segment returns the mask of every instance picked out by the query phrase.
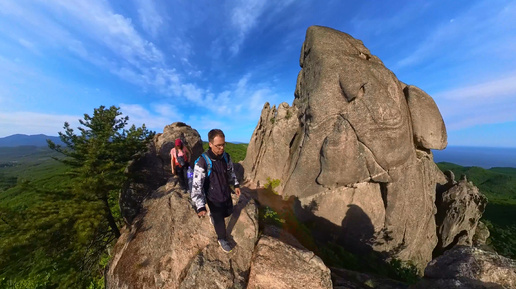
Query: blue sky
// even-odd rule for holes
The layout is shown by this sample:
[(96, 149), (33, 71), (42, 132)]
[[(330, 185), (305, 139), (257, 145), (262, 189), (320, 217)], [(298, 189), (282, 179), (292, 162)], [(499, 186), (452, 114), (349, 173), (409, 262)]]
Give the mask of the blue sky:
[(516, 1), (491, 0), (487, 1), (296, 1), (248, 0), (244, 1), (128, 0), (55, 0), (49, 1), (1, 0), (0, 8), (0, 138), (16, 133), (57, 135), (66, 120), (75, 127), (84, 113), (91, 114), (95, 107), (115, 105), (137, 125), (144, 123), (152, 130), (162, 132), (165, 125), (181, 120), (199, 131), (204, 140), (209, 129), (216, 127), (225, 130), (227, 140), (249, 142), (264, 103), (278, 104), (282, 102), (292, 103), (299, 66), (299, 55), (307, 27), (311, 25), (323, 25), (348, 33), (359, 39), (393, 71), (401, 81), (420, 87), (434, 98), (446, 122), (449, 145), (516, 147)]

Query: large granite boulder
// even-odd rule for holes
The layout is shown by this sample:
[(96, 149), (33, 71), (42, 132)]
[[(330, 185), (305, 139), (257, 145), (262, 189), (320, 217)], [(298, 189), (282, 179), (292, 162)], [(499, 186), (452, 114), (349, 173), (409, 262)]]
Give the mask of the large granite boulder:
[(245, 288), (252, 255), (258, 238), (257, 206), (250, 198), (241, 197), (235, 207), (235, 211), (231, 218), (226, 219), (229, 233), (236, 247), (228, 254), (222, 251), (217, 243), (215, 231), (208, 218), (198, 218), (188, 199), (188, 195), (184, 194), (176, 178), (172, 178), (168, 183), (157, 190), (144, 202), (142, 212), (134, 222), (132, 226), (125, 228), (114, 249), (113, 257), (106, 275), (106, 288)]
[(326, 27), (313, 26), (308, 28), (300, 59), (301, 70), (298, 77), (293, 106), (281, 105), (288, 112), (297, 114), (295, 118), (278, 117), (275, 109), (266, 104), (259, 122), (253, 134), (244, 163), (246, 177), (255, 183), (265, 183), (268, 178), (282, 180), (276, 191), (285, 196), (295, 196), (301, 203), (296, 212), (302, 220), (322, 221), (318, 227), (336, 236), (340, 243), (352, 249), (364, 247), (414, 263), (422, 270), (430, 260), (437, 241), (435, 226), (435, 191), (437, 183), (445, 183), (446, 179), (434, 163), (430, 149), (443, 149), (447, 143), (445, 126), (439, 111), (431, 97), (418, 88), (401, 83), (392, 72), (358, 40), (349, 35)]
[(439, 289), (482, 289), (491, 288), (495, 289), (516, 288), (516, 261), (504, 257), (492, 252), (488, 252), (477, 248), (465, 246), (457, 246), (447, 251), (441, 256), (431, 262), (425, 270), (423, 279), (410, 289), (424, 289), (428, 288)]
[(163, 133), (156, 134), (153, 140), (149, 145), (147, 152), (128, 165), (127, 172), (133, 176), (133, 180), (125, 185), (121, 191), (119, 198), (119, 203), (122, 215), (126, 224), (131, 224), (136, 216), (140, 213), (143, 200), (152, 194), (156, 189), (165, 184), (172, 175), (171, 170), (171, 162), (170, 151), (174, 146), (175, 139), (180, 137), (182, 133), (188, 143), (193, 155), (194, 159), (202, 153), (202, 141), (198, 132), (185, 123), (180, 122), (176, 122), (165, 127)]
[[(487, 204), (487, 198), (479, 192), (478, 188), (464, 178), (454, 184), (442, 193), (438, 192), (436, 203), (438, 208), (438, 212), (436, 216), (436, 221), (438, 237), (438, 243), (434, 251), (434, 256), (439, 256), (446, 250), (457, 245), (463, 245), (470, 246), (474, 245), (473, 239), (477, 231), (477, 226)], [(478, 235), (488, 235), (483, 238), (485, 242), (489, 233), (486, 227), (484, 230), (479, 230)]]
[(264, 235), (259, 241), (256, 247), (250, 272), (249, 282), (247, 288), (269, 288), (273, 289), (290, 288), (332, 288), (331, 273), (329, 268), (324, 265), (323, 261), (312, 252), (294, 247), (275, 238)]
[(192, 159), (195, 160), (202, 154), (203, 150), (202, 141), (198, 131), (192, 128), (188, 125), (182, 122), (176, 122), (166, 126), (165, 127), (162, 134), (159, 134), (156, 140), (156, 151), (159, 158), (163, 160), (166, 165), (170, 166), (170, 150), (174, 147), (175, 139), (180, 138), (182, 133), (185, 139), (188, 146), (192, 152)]
[(106, 288), (124, 288), (128, 289), (145, 288), (298, 288), (302, 285), (307, 285), (311, 288), (332, 288), (330, 272), (321, 259), (306, 249), (293, 237), (284, 239), (289, 234), (278, 228), (270, 228), (259, 234), (259, 228), (257, 204), (245, 187), (239, 198), (234, 197), (234, 211), (231, 217), (225, 219), (230, 241), (234, 247), (230, 253), (224, 253), (218, 244), (214, 229), (208, 218), (198, 218), (188, 199), (181, 188), (177, 178), (171, 178), (167, 183), (156, 190), (143, 202), (143, 209), (131, 225), (125, 227), (112, 252), (112, 258), (105, 275)]
[(265, 103), (257, 126), (254, 132), (248, 147), (246, 158), (248, 161), (244, 162), (244, 171), (248, 173), (248, 177), (266, 182), (267, 178), (274, 179), (280, 179), (284, 173), (284, 170), (288, 168), (289, 149), (291, 145), (291, 141), (295, 135), (299, 122), (297, 116), (297, 108), (291, 107), (286, 103), (282, 103), (277, 107), (270, 107), (269, 103)]

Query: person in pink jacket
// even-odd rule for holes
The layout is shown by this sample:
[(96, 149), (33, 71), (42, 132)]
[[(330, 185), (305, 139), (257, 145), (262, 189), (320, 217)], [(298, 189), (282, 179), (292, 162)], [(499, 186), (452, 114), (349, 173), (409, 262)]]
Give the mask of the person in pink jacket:
[(189, 166), (189, 162), (191, 157), (189, 152), (183, 144), (180, 138), (175, 140), (175, 147), (171, 149), (170, 153), (171, 157), (171, 164), (172, 174), (178, 176), (183, 184), (185, 189), (188, 187), (187, 171)]

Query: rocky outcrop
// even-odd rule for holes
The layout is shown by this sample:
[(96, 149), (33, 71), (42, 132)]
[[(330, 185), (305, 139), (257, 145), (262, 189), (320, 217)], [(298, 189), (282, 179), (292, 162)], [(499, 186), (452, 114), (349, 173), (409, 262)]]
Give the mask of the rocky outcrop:
[[(447, 143), (444, 123), (437, 107), (431, 97), (418, 88), (401, 83), (392, 72), (358, 40), (349, 35), (329, 28), (312, 26), (307, 31), (300, 58), (301, 70), (298, 77), (293, 106), (281, 105), (288, 112), (297, 112), (295, 118), (275, 118), (275, 109), (266, 104), (252, 138), (244, 164), (246, 177), (257, 184), (267, 182), (267, 177), (283, 181), (277, 189), (283, 196), (296, 196), (302, 204), (296, 212), (302, 220), (322, 220), (319, 227), (335, 237), (342, 244), (349, 248), (367, 248), (414, 263), (421, 269), (430, 261), (437, 241), (435, 226), (435, 188), (438, 183), (445, 183), (446, 179), (434, 163), (430, 149), (443, 149)], [(273, 157), (273, 152), (280, 152)]]
[(367, 289), (371, 288), (380, 289), (404, 289), (409, 288), (407, 284), (371, 274), (363, 273), (344, 269), (340, 268), (332, 268), (332, 278), (334, 286), (333, 289)]
[(332, 288), (331, 276), (330, 269), (326, 267), (321, 259), (312, 252), (294, 247), (269, 236), (263, 236), (258, 243), (255, 249), (249, 279), (248, 288), (286, 288)]
[(461, 246), (456, 246), (431, 262), (425, 270), (424, 278), (410, 289), (421, 289), (425, 288), (442, 289), (476, 289), (495, 288), (499, 289), (508, 288), (516, 288), (516, 261), (501, 256), (495, 253), (484, 251), (473, 247)]
[(283, 242), (276, 237), (289, 235), (278, 228), (265, 230), (260, 237), (258, 233), (259, 227), (257, 206), (250, 193), (244, 189), (239, 199), (234, 198), (235, 207), (232, 216), (226, 220), (229, 239), (235, 248), (229, 253), (222, 251), (217, 243), (215, 231), (208, 218), (198, 218), (187, 197), (184, 193), (175, 176), (151, 194), (143, 203), (143, 208), (131, 226), (125, 227), (112, 253), (112, 258), (105, 275), (106, 288), (296, 288), (306, 285), (310, 288), (332, 288), (330, 272), (321, 259), (303, 247), (291, 236), (288, 243), (295, 243), (295, 246)]
[(203, 152), (202, 141), (198, 132), (182, 122), (176, 122), (165, 127), (163, 133), (157, 134), (149, 145), (148, 151), (142, 156), (128, 166), (127, 172), (134, 176), (133, 181), (125, 185), (120, 194), (119, 201), (121, 212), (126, 224), (131, 224), (136, 216), (140, 213), (143, 200), (150, 195), (158, 188), (166, 183), (168, 179), (172, 176), (170, 162), (171, 162), (170, 151), (174, 146), (175, 139), (180, 137), (183, 134), (192, 151), (193, 159), (196, 159)]
[(182, 133), (188, 145), (192, 152), (192, 159), (195, 160), (202, 154), (203, 150), (202, 141), (200, 136), (197, 130), (193, 129), (188, 125), (182, 122), (175, 122), (165, 127), (163, 133), (158, 135), (155, 141), (156, 147), (156, 151), (157, 155), (164, 163), (170, 167), (170, 151), (174, 146), (175, 139), (179, 138)]
[(284, 170), (288, 168), (289, 148), (292, 144), (290, 143), (295, 135), (299, 124), (296, 107), (291, 107), (286, 103), (281, 103), (277, 109), (274, 105), (271, 109), (269, 103), (265, 103), (257, 126), (254, 132), (248, 147), (246, 158), (249, 160), (243, 163), (244, 170), (250, 178), (266, 182), (267, 178), (274, 179), (280, 179), (284, 174)]
[(220, 250), (213, 227), (210, 223), (208, 218), (199, 219), (179, 185), (176, 178), (172, 178), (166, 185), (159, 188), (143, 204), (143, 213), (139, 215), (132, 226), (125, 230), (115, 246), (112, 260), (106, 278), (107, 288), (213, 288), (217, 283), (220, 288), (244, 288), (247, 281), (247, 277), (253, 251), (258, 235), (257, 210), (253, 201), (241, 199), (228, 223), (228, 230), (233, 237), (233, 242), (238, 244), (229, 255)]
[(443, 121), (434, 121), (442, 118), (437, 106), (432, 98), (422, 90), (414, 86), (408, 85), (404, 89), (411, 117), (414, 139), (415, 144), (422, 148), (443, 150), (447, 144), (447, 135), (445, 126)]
[[(477, 230), (477, 226), (487, 204), (487, 198), (479, 192), (478, 188), (464, 178), (439, 195), (438, 192), (436, 204), (438, 208), (438, 212), (436, 216), (437, 233), (439, 238), (438, 243), (434, 251), (434, 256), (439, 256), (446, 250), (456, 245), (460, 245), (473, 246), (473, 238)], [(484, 243), (488, 235), (487, 231), (487, 236), (479, 237), (484, 239)], [(486, 233), (481, 233), (479, 229), (479, 234), (485, 235)]]

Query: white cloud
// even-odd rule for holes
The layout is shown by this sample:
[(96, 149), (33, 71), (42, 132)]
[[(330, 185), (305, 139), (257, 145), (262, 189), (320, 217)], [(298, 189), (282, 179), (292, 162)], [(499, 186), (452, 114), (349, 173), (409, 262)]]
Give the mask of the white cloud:
[(516, 71), (513, 74), (503, 78), (490, 81), (465, 87), (458, 88), (435, 94), (434, 97), (449, 100), (467, 100), (469, 104), (472, 101), (491, 102), (508, 98), (516, 101)]
[(245, 40), (248, 34), (258, 23), (259, 18), (263, 15), (266, 10), (268, 11), (268, 16), (275, 14), (286, 8), (294, 2), (293, 0), (283, 1), (247, 0), (249, 1), (234, 1), (235, 5), (231, 12), (231, 23), (233, 27), (237, 32), (236, 38), (232, 39), (230, 50), (235, 56), (238, 53), (242, 44)]
[(145, 30), (154, 37), (156, 37), (160, 28), (164, 23), (163, 19), (156, 8), (154, 1), (150, 0), (137, 0), (136, 2), (138, 6), (137, 11), (138, 9), (138, 14), (142, 25)]
[(155, 103), (151, 104), (153, 111), (151, 111), (138, 104), (120, 104), (120, 109), (124, 116), (129, 116), (129, 123), (134, 125), (138, 127), (144, 125), (149, 129), (154, 130), (158, 132), (162, 132), (164, 127), (169, 124), (179, 121), (183, 121), (184, 116), (176, 111), (178, 110), (169, 104), (165, 103)]
[(509, 122), (516, 121), (516, 117), (513, 112), (516, 107), (516, 105), (512, 105), (512, 109), (508, 110), (507, 106), (495, 106), (488, 109), (481, 108), (477, 108), (473, 110), (464, 111), (459, 115), (451, 116), (449, 122), (446, 121), (446, 116), (444, 116), (447, 130), (452, 131), (459, 130), (467, 128), (489, 124), (496, 124)]
[[(462, 12), (451, 21), (444, 21), (422, 42), (418, 46), (413, 53), (398, 61), (395, 68), (407, 67), (436, 58), (460, 58), (462, 59), (474, 57), (489, 58), (503, 58), (505, 54), (513, 54), (514, 51), (509, 48), (516, 46), (516, 34), (510, 29), (516, 25), (516, 19), (514, 15), (516, 12), (516, 4), (512, 3), (502, 6), (498, 5), (494, 5), (490, 2), (481, 2)], [(514, 37), (506, 37), (511, 33)]]
[(58, 115), (29, 112), (2, 112), (0, 115), (0, 136), (8, 136), (14, 134), (26, 134), (30, 135), (35, 134), (44, 134), (53, 136), (57, 135), (59, 131), (64, 131), (63, 126), (65, 122), (68, 122), (73, 129), (79, 125), (78, 119), (82, 119), (82, 116), (70, 115)]
[(455, 130), (485, 124), (502, 123), (516, 120), (516, 114), (513, 113), (516, 109), (516, 71), (514, 73), (504, 78), (449, 90), (436, 93), (433, 97), (438, 104), (448, 129)]
[(19, 38), (18, 41), (21, 45), (34, 53), (39, 54), (40, 54), (35, 45), (35, 44), (30, 41), (27, 40), (22, 38)]
[(198, 87), (192, 84), (188, 83), (189, 84), (185, 84), (181, 85), (183, 96), (188, 100), (196, 104), (200, 105), (204, 104), (203, 103), (205, 92), (205, 90)]
[(234, 7), (231, 13), (231, 22), (234, 27), (238, 32), (237, 38), (235, 40), (230, 49), (233, 54), (237, 54), (239, 52), (240, 46), (246, 38), (248, 32), (256, 25), (258, 17), (262, 14), (264, 10), (266, 5), (266, 1), (258, 0), (252, 0), (248, 1), (238, 1), (236, 7)]

